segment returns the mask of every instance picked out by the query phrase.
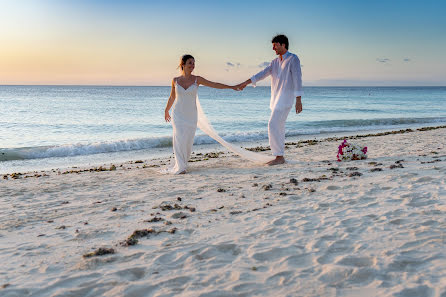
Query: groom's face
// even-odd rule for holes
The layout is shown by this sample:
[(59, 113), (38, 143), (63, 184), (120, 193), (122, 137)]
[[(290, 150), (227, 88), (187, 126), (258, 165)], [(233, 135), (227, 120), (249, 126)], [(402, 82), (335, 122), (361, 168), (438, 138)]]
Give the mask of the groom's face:
[(276, 53), (276, 55), (281, 55), (285, 53), (286, 51), (286, 49), (285, 44), (281, 44), (277, 42), (276, 42), (272, 44), (273, 46), (273, 48), (272, 48)]

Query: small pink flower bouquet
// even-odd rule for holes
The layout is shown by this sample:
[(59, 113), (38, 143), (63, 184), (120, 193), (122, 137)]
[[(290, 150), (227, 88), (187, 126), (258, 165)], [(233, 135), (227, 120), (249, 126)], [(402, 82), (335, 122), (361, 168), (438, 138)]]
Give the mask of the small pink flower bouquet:
[(360, 147), (359, 145), (348, 143), (346, 139), (345, 138), (343, 142), (338, 148), (337, 160), (340, 162), (341, 161), (359, 160), (366, 159), (367, 157), (366, 152), (367, 154), (367, 147)]

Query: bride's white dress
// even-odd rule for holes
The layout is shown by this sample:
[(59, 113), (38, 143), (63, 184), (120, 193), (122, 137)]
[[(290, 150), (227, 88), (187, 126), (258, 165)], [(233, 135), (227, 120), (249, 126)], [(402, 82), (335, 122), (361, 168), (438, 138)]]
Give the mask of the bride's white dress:
[(208, 135), (231, 151), (246, 159), (250, 160), (254, 162), (265, 163), (272, 160), (273, 156), (268, 156), (246, 150), (240, 147), (237, 147), (227, 142), (217, 134), (208, 120), (202, 109), (197, 95), (198, 91), (198, 87), (197, 82), (185, 89), (175, 81), (176, 100), (173, 106), (172, 116), (173, 136), (173, 149), (175, 158), (171, 165), (161, 171), (163, 173), (178, 174), (186, 171), (187, 167), (187, 163), (191, 155), (194, 138), (197, 126)]

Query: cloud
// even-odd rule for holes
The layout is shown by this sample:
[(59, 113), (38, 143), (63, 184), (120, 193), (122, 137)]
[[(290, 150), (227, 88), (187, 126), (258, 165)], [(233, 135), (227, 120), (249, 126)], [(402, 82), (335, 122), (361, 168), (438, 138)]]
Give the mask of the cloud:
[(233, 67), (236, 66), (234, 64), (230, 62), (226, 62), (227, 67), (228, 66)]
[(412, 60), (409, 58), (404, 58), (403, 61), (405, 62), (409, 62)]
[(390, 59), (386, 58), (377, 58), (376, 61), (380, 63), (387, 63), (391, 61)]
[(259, 68), (264, 68), (270, 65), (270, 62), (266, 61), (267, 62), (264, 62), (258, 65)]

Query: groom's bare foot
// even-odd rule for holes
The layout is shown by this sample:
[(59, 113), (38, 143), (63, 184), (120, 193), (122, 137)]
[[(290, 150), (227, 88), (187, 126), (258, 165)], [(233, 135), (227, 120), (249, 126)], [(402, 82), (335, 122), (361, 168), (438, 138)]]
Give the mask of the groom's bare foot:
[(277, 157), (273, 160), (266, 163), (267, 165), (271, 166), (275, 165), (284, 164), (285, 162), (285, 160), (283, 156), (275, 156)]

